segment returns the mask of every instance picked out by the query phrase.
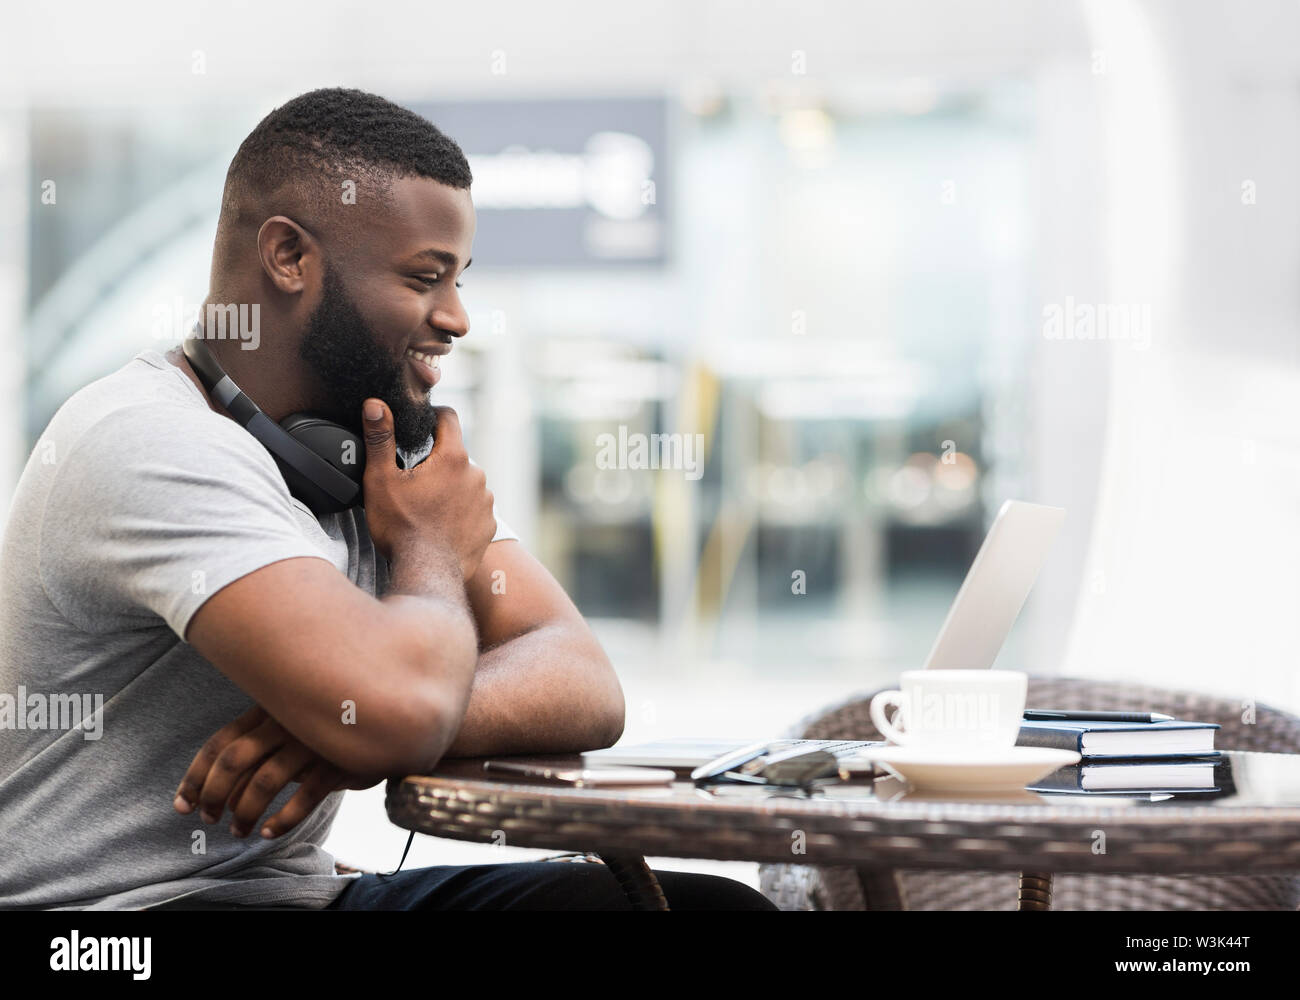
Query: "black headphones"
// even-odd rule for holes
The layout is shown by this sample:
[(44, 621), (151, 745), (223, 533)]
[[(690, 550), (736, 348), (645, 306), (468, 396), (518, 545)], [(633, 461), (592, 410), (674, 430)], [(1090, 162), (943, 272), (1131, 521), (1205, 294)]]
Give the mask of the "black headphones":
[(362, 481), (365, 463), (365, 445), (359, 436), (342, 425), (311, 414), (299, 413), (289, 415), (278, 424), (271, 420), (229, 377), (201, 337), (193, 336), (183, 340), (182, 351), (209, 394), (219, 403), (270, 452), (281, 472), (292, 495), (308, 506), (317, 516), (344, 511), (362, 503)]

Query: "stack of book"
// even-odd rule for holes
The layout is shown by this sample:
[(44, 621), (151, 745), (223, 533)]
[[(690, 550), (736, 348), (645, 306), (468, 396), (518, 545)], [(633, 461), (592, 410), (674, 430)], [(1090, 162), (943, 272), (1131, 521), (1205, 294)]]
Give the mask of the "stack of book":
[(1081, 755), (1080, 763), (1058, 770), (1029, 788), (1035, 792), (1142, 796), (1164, 794), (1214, 796), (1230, 793), (1231, 773), (1227, 760), (1213, 745), (1218, 724), (1183, 721), (1156, 714), (1046, 710), (1027, 710), (1016, 744), (1023, 746), (1072, 749)]

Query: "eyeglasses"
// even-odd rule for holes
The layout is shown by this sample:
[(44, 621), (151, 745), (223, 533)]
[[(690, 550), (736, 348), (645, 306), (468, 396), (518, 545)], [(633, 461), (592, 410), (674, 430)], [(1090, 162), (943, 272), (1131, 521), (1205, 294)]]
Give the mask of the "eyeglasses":
[(818, 781), (829, 778), (839, 779), (839, 761), (832, 753), (818, 749), (810, 750), (797, 746), (774, 752), (769, 752), (770, 743), (764, 742), (747, 746), (718, 758), (694, 770), (690, 776), (698, 784), (709, 782), (724, 783), (740, 783), (787, 787), (806, 787)]

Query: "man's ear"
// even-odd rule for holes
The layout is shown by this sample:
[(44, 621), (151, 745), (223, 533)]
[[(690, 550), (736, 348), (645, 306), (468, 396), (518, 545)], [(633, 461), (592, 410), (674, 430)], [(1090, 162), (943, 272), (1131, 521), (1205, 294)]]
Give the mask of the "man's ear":
[(309, 276), (320, 256), (318, 244), (307, 230), (286, 216), (279, 215), (267, 219), (259, 229), (257, 237), (259, 259), (265, 273), (279, 291), (289, 294), (300, 293), (305, 289)]

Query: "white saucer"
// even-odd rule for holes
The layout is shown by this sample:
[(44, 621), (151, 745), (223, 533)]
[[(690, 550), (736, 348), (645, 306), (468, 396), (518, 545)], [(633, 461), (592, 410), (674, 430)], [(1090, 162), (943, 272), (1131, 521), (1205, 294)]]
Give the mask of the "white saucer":
[(912, 788), (934, 791), (991, 791), (1021, 789), (1062, 767), (1076, 763), (1081, 759), (1078, 753), (1068, 750), (1019, 746), (997, 751), (964, 751), (960, 749), (899, 746), (864, 749), (861, 756), (876, 762), (905, 780)]

